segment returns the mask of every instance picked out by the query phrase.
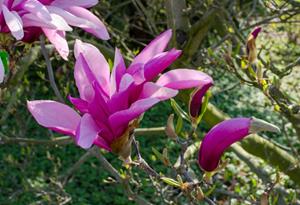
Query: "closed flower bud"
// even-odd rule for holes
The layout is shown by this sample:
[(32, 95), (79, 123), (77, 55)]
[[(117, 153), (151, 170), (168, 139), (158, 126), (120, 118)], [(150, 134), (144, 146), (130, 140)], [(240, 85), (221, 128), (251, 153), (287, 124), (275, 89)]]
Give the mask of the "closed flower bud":
[(254, 62), (255, 62), (255, 61), (257, 57), (256, 40), (256, 39), (258, 35), (261, 31), (261, 27), (258, 27), (254, 29), (249, 35), (247, 39), (246, 47), (247, 51), (247, 58), (250, 64)]

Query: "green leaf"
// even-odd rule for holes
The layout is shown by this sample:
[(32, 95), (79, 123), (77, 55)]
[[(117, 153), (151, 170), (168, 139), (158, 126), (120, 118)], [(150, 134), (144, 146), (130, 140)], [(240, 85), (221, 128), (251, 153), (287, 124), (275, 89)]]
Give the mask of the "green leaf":
[(171, 99), (171, 105), (177, 115), (181, 117), (189, 122), (190, 122), (189, 116), (177, 103), (174, 99)]
[(198, 118), (197, 119), (197, 123), (198, 125), (201, 121), (207, 109), (208, 103), (209, 103), (209, 99), (211, 96), (212, 95), (210, 91), (208, 90), (205, 95), (204, 98), (204, 100), (202, 104), (201, 112)]
[(162, 181), (169, 185), (176, 187), (180, 187), (180, 183), (175, 180), (171, 178), (165, 177), (161, 177)]
[(0, 51), (0, 57), (2, 61), (5, 71), (6, 75), (8, 73), (9, 69), (9, 56), (7, 52), (5, 51)]
[(178, 117), (175, 130), (175, 131), (178, 136), (181, 131), (183, 126), (183, 121), (182, 117), (178, 116)]
[(157, 158), (161, 160), (163, 163), (164, 161), (164, 157), (158, 150), (153, 147), (152, 146), (152, 150), (154, 154), (155, 154)]

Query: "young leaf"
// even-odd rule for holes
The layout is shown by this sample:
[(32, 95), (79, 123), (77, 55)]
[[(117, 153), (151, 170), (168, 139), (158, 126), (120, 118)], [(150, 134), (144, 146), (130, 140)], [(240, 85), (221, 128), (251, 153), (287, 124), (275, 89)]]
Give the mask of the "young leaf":
[(190, 122), (189, 116), (177, 103), (174, 99), (171, 99), (171, 105), (174, 110), (176, 113), (176, 114), (189, 122)]
[(9, 67), (9, 56), (7, 52), (5, 51), (0, 51), (0, 57), (2, 61), (5, 71), (6, 75), (8, 73)]

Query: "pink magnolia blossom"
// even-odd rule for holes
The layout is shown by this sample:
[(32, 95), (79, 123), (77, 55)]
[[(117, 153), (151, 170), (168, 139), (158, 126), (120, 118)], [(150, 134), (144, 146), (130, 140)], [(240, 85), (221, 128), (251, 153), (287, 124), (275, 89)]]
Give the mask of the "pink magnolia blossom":
[(86, 149), (91, 147), (94, 144), (109, 151), (112, 151), (124, 157), (128, 157), (128, 149), (125, 149), (126, 153), (122, 153), (125, 147), (131, 147), (130, 135), (138, 124), (138, 118), (147, 110), (159, 102), (174, 97), (178, 92), (178, 90), (196, 87), (201, 87), (208, 82), (212, 81), (211, 77), (204, 73), (199, 71), (184, 68), (172, 70), (158, 76), (180, 56), (181, 51), (174, 49), (168, 51), (164, 51), (172, 35), (171, 30), (167, 30), (156, 38), (137, 55), (127, 69), (119, 50), (115, 49), (114, 65), (111, 72), (108, 64), (104, 57), (97, 48), (90, 44), (84, 43), (78, 40), (76, 41), (74, 50), (76, 61), (74, 75), (80, 98), (69, 97), (69, 99), (79, 113), (68, 106), (54, 101), (45, 100), (29, 101), (28, 108), (38, 123), (43, 126), (58, 132), (73, 136), (77, 144), (81, 147)]
[(51, 42), (62, 57), (62, 58), (67, 59), (69, 52), (68, 44), (65, 38), (65, 31), (72, 31), (71, 26), (79, 27), (101, 39), (106, 40), (110, 38), (104, 24), (93, 14), (87, 9), (97, 4), (99, 0), (71, 0), (73, 1), (65, 0), (0, 0), (0, 32), (8, 33), (9, 32), (18, 40), (29, 42), (36, 40), (43, 32), (49, 40)]
[(206, 135), (202, 141), (200, 147), (198, 160), (200, 167), (204, 170), (209, 172), (215, 170), (219, 163), (221, 157), (224, 151), (232, 144), (242, 139), (252, 133), (256, 133), (260, 131), (264, 131), (281, 132), (278, 128), (273, 125), (261, 120), (254, 118), (234, 118), (232, 119), (226, 120), (214, 126)]

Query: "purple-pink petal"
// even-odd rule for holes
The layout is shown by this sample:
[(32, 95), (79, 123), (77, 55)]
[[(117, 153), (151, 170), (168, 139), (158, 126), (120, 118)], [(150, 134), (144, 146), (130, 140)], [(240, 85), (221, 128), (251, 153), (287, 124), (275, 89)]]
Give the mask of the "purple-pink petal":
[(168, 72), (164, 74), (157, 80), (156, 84), (170, 88), (177, 89), (186, 89), (196, 87), (200, 87), (208, 83), (209, 82), (213, 82), (212, 78), (208, 75), (200, 71), (198, 71), (190, 69), (176, 69)]
[(120, 82), (123, 76), (126, 72), (126, 66), (123, 58), (121, 54), (119, 49), (116, 48), (115, 51), (114, 65), (111, 73), (110, 82), (110, 96), (112, 96), (115, 92), (119, 90), (119, 88)]
[(164, 51), (168, 44), (172, 36), (172, 30), (170, 29), (162, 33), (158, 36), (145, 47), (134, 59), (129, 68), (134, 65), (140, 63), (145, 63), (151, 59), (158, 54)]
[(152, 80), (165, 70), (168, 67), (181, 55), (181, 51), (180, 50), (172, 49), (172, 50), (165, 52), (159, 54), (154, 57), (145, 64), (144, 68), (144, 72), (145, 80), (150, 81)]
[(145, 98), (147, 99), (142, 99), (135, 102), (130, 106), (130, 108), (120, 111), (117, 112), (113, 114), (109, 117), (109, 123), (113, 130), (117, 130), (124, 126), (124, 125), (128, 125), (130, 121), (135, 120), (133, 119), (137, 118), (147, 110), (160, 101), (159, 99), (155, 98)]
[(83, 115), (78, 126), (76, 133), (76, 143), (81, 147), (85, 149), (86, 149), (90, 148), (93, 144), (94, 140), (98, 137), (99, 132), (101, 131), (100, 129), (95, 122), (90, 114), (87, 113)]
[(251, 33), (255, 39), (256, 39), (259, 33), (261, 32), (262, 28), (260, 27), (256, 27)]
[(73, 104), (76, 109), (82, 113), (87, 113), (88, 111), (88, 102), (79, 98), (75, 98), (69, 95), (68, 97), (69, 101)]
[(88, 20), (92, 25), (92, 26), (85, 27), (87, 26), (82, 27), (84, 30), (92, 34), (101, 39), (106, 40), (110, 39), (109, 35), (105, 26), (103, 22), (91, 12), (88, 10), (82, 7), (76, 6), (72, 6), (65, 9), (68, 11), (79, 18), (80, 18)]
[(76, 130), (78, 125), (80, 121), (80, 117), (78, 113), (76, 113), (73, 109), (66, 105), (55, 101), (47, 100), (37, 100), (35, 101), (28, 101), (27, 104), (28, 109), (39, 124), (47, 128), (51, 129), (60, 133), (75, 136)]
[(178, 93), (178, 91), (173, 89), (161, 86), (156, 84), (152, 82), (148, 82), (144, 84), (143, 88), (139, 97), (139, 99), (154, 98), (156, 98), (162, 101), (162, 100), (166, 100), (171, 98), (177, 95)]
[[(13, 11), (9, 11), (7, 7), (4, 5), (2, 5), (2, 9), (5, 22), (14, 37), (18, 40), (22, 39), (24, 37), (23, 24), (23, 23), (20, 17), (17, 12)], [(1, 28), (1, 24), (0, 26)]]
[[(98, 0), (72, 0), (71, 5), (78, 6), (86, 8), (89, 8), (96, 5), (97, 3), (98, 5)], [(65, 8), (70, 7), (70, 0), (56, 0), (50, 5), (62, 7)]]
[(251, 122), (251, 118), (235, 118), (226, 120), (214, 126), (206, 135), (202, 141), (200, 147), (198, 159), (199, 164), (202, 169), (209, 172), (215, 170), (219, 163), (221, 157), (224, 151), (232, 144), (246, 137), (249, 133), (250, 126)]
[(199, 88), (197, 88), (191, 96), (191, 97), (189, 105), (189, 112), (190, 116), (195, 117), (199, 116), (199, 115), (201, 112), (202, 106), (202, 102), (203, 98), (207, 91), (213, 84), (213, 82), (208, 82)]
[[(109, 66), (106, 60), (100, 51), (94, 46), (90, 44), (81, 42), (80, 40), (76, 40), (75, 45), (74, 51), (76, 60), (80, 60), (82, 64), (86, 65), (82, 65), (81, 70), (83, 67), (85, 71), (90, 82), (94, 81), (94, 80), (98, 82), (106, 96), (109, 96), (109, 91), (110, 71)], [(79, 59), (80, 53), (82, 59)], [(84, 66), (87, 65), (89, 66)]]
[(42, 28), (43, 31), (46, 36), (49, 40), (54, 46), (60, 55), (64, 60), (68, 60), (69, 50), (68, 44), (65, 38), (65, 33), (64, 31), (54, 30), (50, 29)]

